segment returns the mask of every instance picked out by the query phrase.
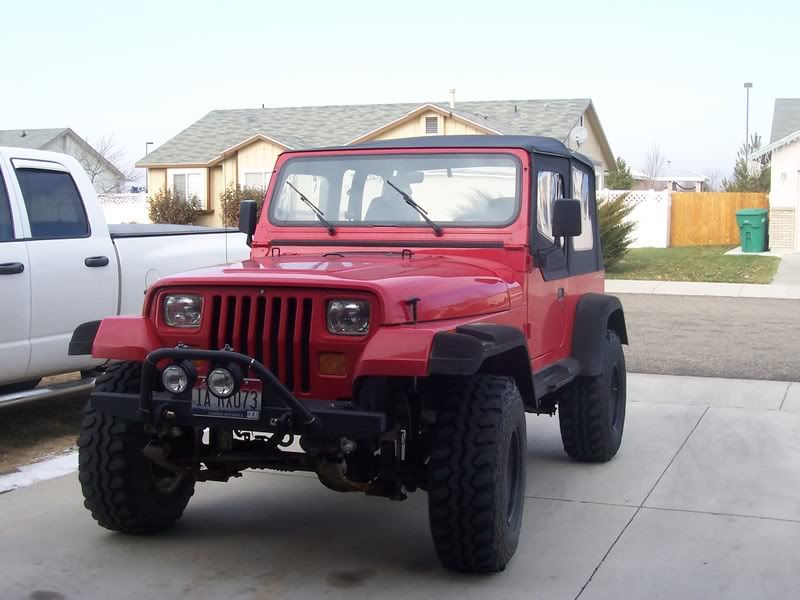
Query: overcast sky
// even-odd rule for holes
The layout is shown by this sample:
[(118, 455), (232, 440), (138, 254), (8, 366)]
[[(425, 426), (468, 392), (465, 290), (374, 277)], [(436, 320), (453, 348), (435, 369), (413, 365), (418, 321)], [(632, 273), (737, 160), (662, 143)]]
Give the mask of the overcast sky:
[(800, 97), (799, 37), (800, 1), (630, 1), (413, 1), (391, 2), (338, 0), (270, 3), (229, 0), (178, 2), (139, 0), (132, 2), (48, 1), (4, 3), (0, 39), (4, 80), (0, 97), (0, 129), (68, 126), (90, 141), (111, 133), (122, 144), (131, 163), (144, 155), (145, 142), (163, 143), (212, 109), (272, 106), (422, 101), (445, 101), (452, 86), (461, 100), (592, 97), (614, 153), (639, 169), (649, 148), (657, 143), (673, 166), (729, 175), (737, 148), (745, 138), (745, 81), (752, 81), (750, 127), (768, 141), (775, 97)]

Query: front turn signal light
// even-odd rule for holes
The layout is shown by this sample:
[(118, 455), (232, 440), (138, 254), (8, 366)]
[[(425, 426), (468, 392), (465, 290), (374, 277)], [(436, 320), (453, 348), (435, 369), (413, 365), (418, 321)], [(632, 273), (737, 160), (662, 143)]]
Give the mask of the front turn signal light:
[(318, 366), (320, 375), (327, 375), (342, 376), (346, 375), (346, 364), (345, 355), (341, 353), (327, 352), (323, 352), (319, 354)]

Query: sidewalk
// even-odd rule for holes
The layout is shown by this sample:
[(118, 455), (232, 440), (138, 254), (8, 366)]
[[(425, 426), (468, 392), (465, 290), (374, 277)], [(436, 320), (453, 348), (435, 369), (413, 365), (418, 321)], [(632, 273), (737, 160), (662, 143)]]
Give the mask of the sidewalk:
[(800, 284), (743, 284), (699, 282), (650, 281), (642, 280), (622, 280), (606, 279), (606, 292), (613, 294), (645, 294), (668, 295), (734, 297), (781, 299), (800, 299)]

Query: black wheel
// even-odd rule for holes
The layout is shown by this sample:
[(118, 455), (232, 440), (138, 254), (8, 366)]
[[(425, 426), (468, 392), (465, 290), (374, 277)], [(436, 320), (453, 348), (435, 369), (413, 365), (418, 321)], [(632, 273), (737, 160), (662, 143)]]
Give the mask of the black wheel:
[[(142, 424), (125, 421), (96, 411), (89, 402), (84, 411), (79, 440), (79, 479), (85, 500), (84, 504), (101, 526), (111, 530), (137, 534), (152, 533), (168, 528), (181, 516), (194, 490), (194, 479), (169, 472), (144, 457), (142, 450), (153, 437), (145, 433)], [(119, 363), (111, 366), (96, 379), (95, 390), (125, 393), (138, 393), (141, 371), (140, 363)], [(191, 446), (191, 433), (186, 432), (181, 443)]]
[(41, 382), (41, 378), (24, 381), (0, 386), (0, 395), (28, 391), (34, 389)]
[(437, 554), (445, 567), (467, 572), (494, 572), (503, 570), (517, 548), (523, 513), (526, 476), (526, 427), (524, 409), (519, 391), (512, 378), (496, 376), (474, 376), (445, 382), (438, 400), (439, 409), (432, 441), (428, 482), (430, 527)]
[(603, 370), (599, 375), (590, 377), (579, 377), (558, 394), (558, 413), (562, 440), (565, 451), (573, 459), (586, 462), (606, 462), (616, 454), (620, 446), (623, 434), (626, 406), (626, 372), (624, 355), (619, 338), (613, 331), (607, 331), (606, 338)]
[(105, 367), (98, 367), (93, 369), (85, 370), (80, 371), (81, 378), (85, 379), (89, 379), (96, 378), (105, 371)]

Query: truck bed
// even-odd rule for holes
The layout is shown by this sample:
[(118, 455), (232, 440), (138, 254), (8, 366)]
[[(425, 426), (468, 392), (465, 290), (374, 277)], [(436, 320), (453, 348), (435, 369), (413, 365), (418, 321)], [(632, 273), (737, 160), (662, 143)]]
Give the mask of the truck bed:
[(232, 228), (210, 227), (191, 225), (157, 224), (109, 224), (108, 227), (111, 238), (130, 238), (163, 236), (186, 235), (208, 234), (213, 233), (239, 233), (237, 229)]

